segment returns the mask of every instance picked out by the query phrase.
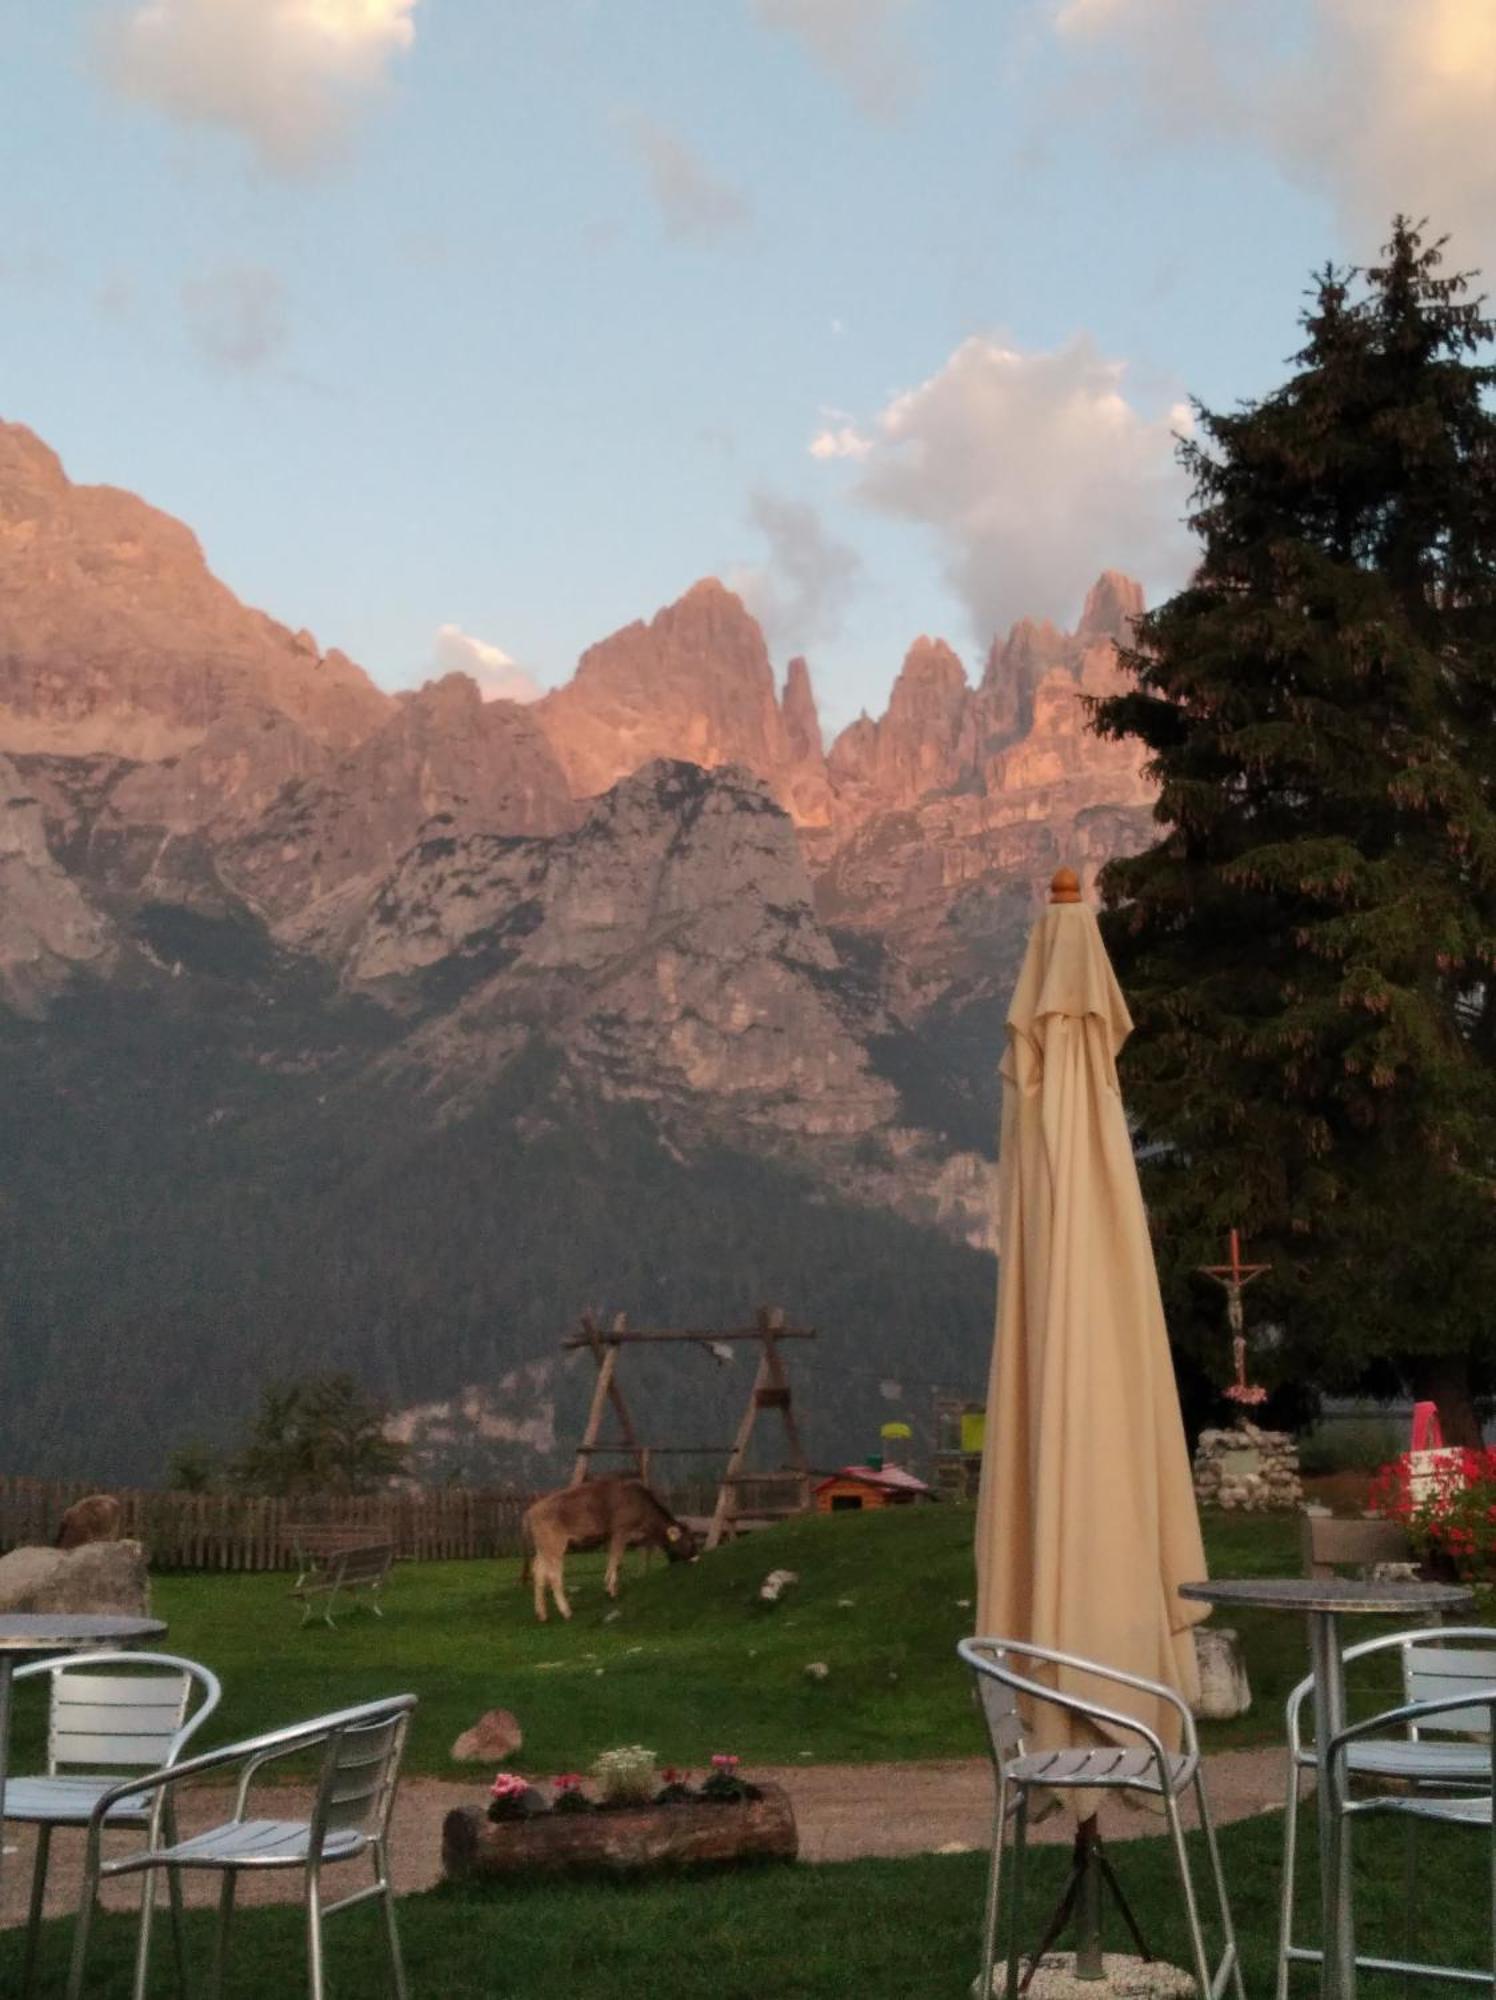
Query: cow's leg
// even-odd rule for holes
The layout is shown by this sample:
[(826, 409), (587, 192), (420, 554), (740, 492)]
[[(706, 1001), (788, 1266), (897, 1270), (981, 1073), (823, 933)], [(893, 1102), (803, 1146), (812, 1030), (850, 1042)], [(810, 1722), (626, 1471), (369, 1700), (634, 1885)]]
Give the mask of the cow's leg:
[(564, 1619), (570, 1620), (572, 1613), (564, 1588), (564, 1551), (555, 1557), (552, 1565), (551, 1588), (556, 1605)]
[(546, 1622), (548, 1616), (545, 1601), (545, 1572), (543, 1559), (537, 1555), (533, 1560), (531, 1570), (534, 1612), (538, 1622)]
[(605, 1593), (612, 1599), (616, 1599), (619, 1591), (619, 1582), (622, 1558), (626, 1545), (626, 1536), (622, 1530), (616, 1530), (610, 1540), (605, 1575)]

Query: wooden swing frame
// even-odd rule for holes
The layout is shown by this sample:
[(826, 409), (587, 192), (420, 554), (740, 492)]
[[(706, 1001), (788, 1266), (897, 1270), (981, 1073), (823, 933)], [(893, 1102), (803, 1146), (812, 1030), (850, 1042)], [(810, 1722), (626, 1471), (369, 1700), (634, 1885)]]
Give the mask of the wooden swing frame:
[[(706, 1532), (705, 1547), (711, 1550), (749, 1524), (786, 1518), (809, 1508), (811, 1477), (793, 1405), (792, 1391), (780, 1342), (815, 1339), (815, 1329), (787, 1326), (782, 1309), (761, 1307), (751, 1327), (722, 1329), (633, 1329), (622, 1313), (604, 1330), (589, 1312), (581, 1315), (581, 1331), (563, 1340), (565, 1350), (590, 1350), (598, 1371), (583, 1436), (575, 1456), (571, 1483), (576, 1484), (591, 1476), (593, 1459), (606, 1456), (632, 1458), (636, 1476), (649, 1485), (654, 1458), (727, 1454), (713, 1513)], [(628, 1346), (656, 1343), (692, 1343), (706, 1349), (751, 1342), (762, 1350), (734, 1440), (728, 1445), (647, 1444), (642, 1442), (617, 1377), (621, 1352)], [(747, 1471), (747, 1459), (760, 1414), (777, 1411), (785, 1429), (789, 1470), (777, 1473)], [(768, 1480), (792, 1480), (796, 1497), (794, 1505), (779, 1507), (744, 1505), (743, 1489)], [(617, 1438), (603, 1439), (603, 1424), (610, 1406), (616, 1420)]]

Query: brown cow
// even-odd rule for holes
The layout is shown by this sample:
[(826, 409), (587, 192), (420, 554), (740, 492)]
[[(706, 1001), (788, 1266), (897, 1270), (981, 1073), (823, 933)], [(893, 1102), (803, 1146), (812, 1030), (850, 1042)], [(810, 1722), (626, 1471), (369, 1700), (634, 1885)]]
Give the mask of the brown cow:
[(628, 1478), (613, 1478), (577, 1483), (534, 1502), (523, 1516), (522, 1533), (528, 1549), (533, 1551), (533, 1584), (536, 1618), (547, 1620), (545, 1593), (549, 1589), (563, 1618), (570, 1619), (571, 1609), (564, 1590), (563, 1563), (567, 1549), (608, 1548), (605, 1587), (609, 1596), (616, 1598), (622, 1553), (630, 1544), (663, 1548), (670, 1561), (694, 1560), (697, 1554), (696, 1539), (664, 1506), (641, 1480)]
[(107, 1494), (94, 1494), (86, 1497), (70, 1506), (63, 1515), (56, 1539), (58, 1549), (68, 1550), (95, 1542), (119, 1540), (122, 1520), (121, 1502), (115, 1497)]

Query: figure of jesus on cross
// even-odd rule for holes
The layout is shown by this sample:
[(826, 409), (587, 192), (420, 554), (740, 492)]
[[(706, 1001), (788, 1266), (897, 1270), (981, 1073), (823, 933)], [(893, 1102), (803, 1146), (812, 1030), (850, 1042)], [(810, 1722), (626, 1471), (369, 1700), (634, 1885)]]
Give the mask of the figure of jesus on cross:
[(1272, 1267), (1267, 1264), (1244, 1264), (1241, 1259), (1238, 1229), (1232, 1228), (1229, 1235), (1230, 1263), (1221, 1266), (1199, 1267), (1203, 1275), (1211, 1276), (1226, 1291), (1228, 1324), (1231, 1330), (1235, 1381), (1226, 1387), (1224, 1395), (1240, 1407), (1254, 1406), (1266, 1401), (1268, 1391), (1259, 1385), (1249, 1384), (1246, 1377), (1246, 1346), (1242, 1295), (1246, 1285)]

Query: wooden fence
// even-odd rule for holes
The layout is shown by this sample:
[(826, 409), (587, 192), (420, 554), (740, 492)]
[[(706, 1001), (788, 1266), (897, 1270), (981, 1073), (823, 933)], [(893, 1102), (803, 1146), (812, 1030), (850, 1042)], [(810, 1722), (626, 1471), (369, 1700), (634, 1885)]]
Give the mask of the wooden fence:
[[(358, 1497), (274, 1498), (234, 1494), (199, 1494), (113, 1489), (123, 1506), (123, 1535), (143, 1542), (151, 1567), (158, 1570), (259, 1571), (288, 1568), (293, 1561), (293, 1527), (305, 1524), (367, 1529), (370, 1541), (392, 1541), (399, 1556), (427, 1560), (512, 1556), (521, 1552), (520, 1519), (535, 1494), (501, 1489), (441, 1488)], [(52, 1544), (65, 1508), (100, 1487), (91, 1484), (0, 1477), (0, 1554), (22, 1544)], [(680, 1513), (710, 1509), (701, 1488), (693, 1487), (663, 1496)]]
[[(292, 1527), (308, 1523), (368, 1530), (370, 1541), (392, 1541), (398, 1555), (428, 1560), (518, 1554), (520, 1547), (520, 1519), (533, 1495), (499, 1490), (443, 1489), (352, 1498), (273, 1498), (234, 1494), (199, 1494), (114, 1489), (123, 1506), (123, 1534), (144, 1543), (152, 1568), (255, 1572), (289, 1567), (293, 1557)], [(24, 1543), (53, 1543), (65, 1508), (98, 1486), (0, 1477), (0, 1553)]]

